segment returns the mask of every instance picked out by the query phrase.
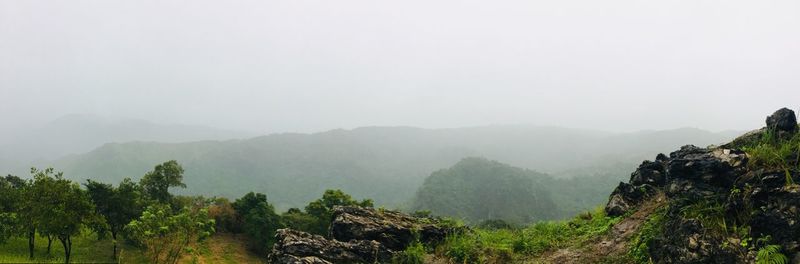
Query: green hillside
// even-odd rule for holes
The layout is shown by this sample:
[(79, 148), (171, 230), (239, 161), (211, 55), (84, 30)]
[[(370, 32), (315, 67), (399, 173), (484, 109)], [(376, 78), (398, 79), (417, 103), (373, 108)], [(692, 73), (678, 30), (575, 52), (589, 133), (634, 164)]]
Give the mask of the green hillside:
[[(349, 130), (336, 130), (313, 134), (277, 134), (243, 140), (172, 143), (136, 142), (107, 144), (86, 154), (69, 156), (60, 160), (36, 164), (40, 167), (51, 166), (63, 169), (66, 175), (78, 181), (89, 178), (107, 182), (118, 182), (125, 177), (137, 179), (153, 165), (164, 160), (176, 159), (187, 168), (185, 181), (188, 187), (183, 194), (201, 194), (209, 196), (239, 197), (249, 191), (269, 193), (271, 201), (280, 209), (303, 206), (326, 189), (341, 189), (360, 198), (368, 197), (375, 200), (376, 204), (390, 206), (407, 206), (417, 189), (431, 172), (453, 165), (464, 157), (481, 156), (562, 177), (582, 178), (604, 174), (619, 180), (627, 178), (627, 173), (618, 174), (607, 165), (619, 163), (621, 167), (630, 167), (651, 153), (665, 151), (687, 143), (706, 145), (725, 141), (730, 136), (693, 129), (613, 134), (604, 132), (559, 128), (523, 126), (490, 126), (456, 129), (423, 129), (403, 127), (374, 127)], [(612, 186), (598, 192), (602, 197)]]

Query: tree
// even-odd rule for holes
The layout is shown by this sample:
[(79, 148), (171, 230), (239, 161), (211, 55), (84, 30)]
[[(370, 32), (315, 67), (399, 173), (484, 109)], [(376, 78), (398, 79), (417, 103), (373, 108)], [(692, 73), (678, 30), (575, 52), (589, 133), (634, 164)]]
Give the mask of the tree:
[(350, 206), (373, 207), (373, 202), (369, 199), (365, 199), (360, 202), (354, 199), (349, 195), (340, 190), (326, 190), (321, 198), (310, 203), (305, 207), (305, 211), (310, 215), (317, 219), (316, 229), (308, 230), (312, 233), (323, 235), (327, 235), (332, 219), (332, 210), (334, 206)]
[(49, 168), (43, 171), (32, 169), (34, 180), (32, 188), (33, 192), (37, 194), (34, 200), (34, 217), (38, 219), (34, 222), (38, 225), (40, 234), (57, 238), (61, 243), (64, 249), (65, 263), (69, 263), (72, 250), (72, 237), (80, 233), (82, 227), (98, 223), (101, 219), (94, 214), (94, 206), (90, 201), (88, 194), (75, 183), (63, 178), (63, 173), (53, 174), (53, 169)]
[(4, 243), (7, 239), (16, 234), (19, 230), (18, 212), (20, 212), (22, 193), (27, 186), (27, 182), (15, 176), (9, 175), (5, 177), (0, 177), (0, 243)]
[(250, 249), (263, 254), (269, 246), (273, 243), (276, 230), (283, 227), (280, 216), (276, 214), (273, 206), (268, 203), (266, 195), (259, 193), (250, 192), (241, 198), (236, 200), (233, 204), (234, 209), (239, 216), (242, 222), (242, 228), (244, 232), (250, 239)]
[(215, 220), (216, 224), (216, 230), (220, 232), (241, 233), (241, 226), (239, 217), (236, 212), (231, 202), (226, 198), (216, 198), (213, 202), (209, 207), (209, 216)]
[[(110, 232), (113, 240), (113, 255), (116, 259), (117, 249), (118, 235), (129, 222), (141, 215), (142, 208), (140, 203), (141, 193), (139, 186), (129, 178), (125, 178), (116, 188), (111, 185), (89, 180), (84, 184), (90, 197), (95, 206), (95, 212), (105, 218), (107, 225), (99, 225), (102, 227), (107, 227), (107, 232)], [(98, 233), (105, 232), (106, 230), (96, 230)]]
[(289, 228), (306, 232), (312, 232), (312, 230), (317, 230), (318, 222), (316, 218), (304, 212), (297, 208), (290, 208), (289, 210), (281, 215), (282, 221), (287, 228)]
[(172, 264), (177, 263), (184, 249), (189, 243), (209, 237), (214, 231), (215, 220), (209, 218), (207, 208), (196, 208), (192, 209), (185, 207), (175, 215), (169, 205), (157, 204), (148, 207), (139, 219), (131, 221), (125, 228), (132, 239), (143, 245), (151, 263), (167, 263)]
[(166, 204), (171, 201), (172, 197), (168, 190), (171, 187), (179, 187), (184, 188), (187, 186), (182, 182), (184, 170), (178, 162), (174, 160), (171, 160), (155, 166), (154, 170), (145, 174), (140, 183), (147, 198), (161, 203)]

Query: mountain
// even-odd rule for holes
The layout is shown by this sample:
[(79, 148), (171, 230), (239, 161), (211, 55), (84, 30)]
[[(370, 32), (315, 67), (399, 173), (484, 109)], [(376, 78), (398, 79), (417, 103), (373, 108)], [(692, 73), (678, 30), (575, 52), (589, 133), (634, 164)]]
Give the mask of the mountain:
[[(558, 177), (577, 178), (608, 174), (609, 164), (632, 167), (651, 153), (665, 151), (687, 143), (706, 145), (727, 141), (728, 136), (695, 129), (685, 129), (629, 133), (625, 134), (563, 128), (526, 126), (486, 126), (480, 127), (445, 129), (426, 129), (406, 127), (369, 127), (350, 130), (335, 130), (311, 134), (275, 134), (242, 140), (188, 142), (184, 143), (129, 142), (106, 144), (87, 153), (68, 156), (51, 162), (39, 162), (39, 166), (51, 166), (64, 171), (67, 176), (80, 181), (87, 178), (108, 182), (119, 182), (123, 177), (139, 178), (156, 164), (171, 159), (177, 159), (186, 169), (185, 181), (190, 193), (236, 198), (249, 191), (265, 192), (277, 208), (301, 207), (319, 196), (325, 189), (339, 188), (359, 198), (373, 198), (379, 205), (407, 207), (414, 193), (431, 172), (449, 167), (465, 157), (484, 157), (521, 167), (534, 169)], [(607, 188), (613, 188), (613, 182), (625, 178), (626, 174), (616, 175), (612, 168), (612, 182)]]
[(446, 216), (464, 220), (469, 223), (478, 223), (488, 220), (501, 220), (518, 225), (530, 223), (537, 220), (547, 220), (554, 219), (557, 215), (558, 207), (554, 202), (551, 195), (551, 191), (560, 191), (553, 188), (551, 184), (555, 179), (545, 174), (508, 165), (482, 158), (465, 158), (450, 168), (434, 172), (427, 178), (418, 190), (414, 199), (412, 210), (426, 210), (437, 216)]
[(86, 153), (107, 143), (118, 142), (142, 141), (165, 142), (187, 142), (203, 140), (219, 140), (252, 137), (253, 133), (231, 131), (200, 126), (165, 124), (159, 124), (137, 119), (114, 118), (91, 115), (67, 115), (36, 128), (16, 131), (7, 131), (0, 140), (0, 170), (12, 172), (26, 171), (28, 165), (32, 164), (36, 161), (57, 159), (69, 154)]

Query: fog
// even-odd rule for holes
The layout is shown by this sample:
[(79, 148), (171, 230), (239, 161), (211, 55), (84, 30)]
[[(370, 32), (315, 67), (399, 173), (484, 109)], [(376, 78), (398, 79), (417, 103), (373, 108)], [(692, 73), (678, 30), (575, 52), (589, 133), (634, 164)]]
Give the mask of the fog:
[(318, 1), (302, 0), (280, 1), (114, 1), (92, 1), (0, 1), (0, 128), (5, 131), (37, 124), (75, 113), (143, 119), (163, 123), (189, 124), (259, 132), (312, 131), (374, 125), (404, 125), (434, 128), (497, 124), (529, 124), (623, 131), (693, 127), (715, 130), (750, 129), (761, 126), (765, 115), (780, 107), (800, 108), (800, 1), (619, 1), (568, 0), (564, 1)]

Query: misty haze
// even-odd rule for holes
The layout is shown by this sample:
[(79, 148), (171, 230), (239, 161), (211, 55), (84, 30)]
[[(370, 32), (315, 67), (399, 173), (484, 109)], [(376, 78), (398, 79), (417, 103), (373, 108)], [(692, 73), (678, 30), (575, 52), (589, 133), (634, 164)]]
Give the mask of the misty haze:
[(0, 263), (580, 263), (800, 263), (800, 137), (796, 113), (800, 106), (800, 1), (516, 1), (305, 1), (154, 1), (0, 1)]

